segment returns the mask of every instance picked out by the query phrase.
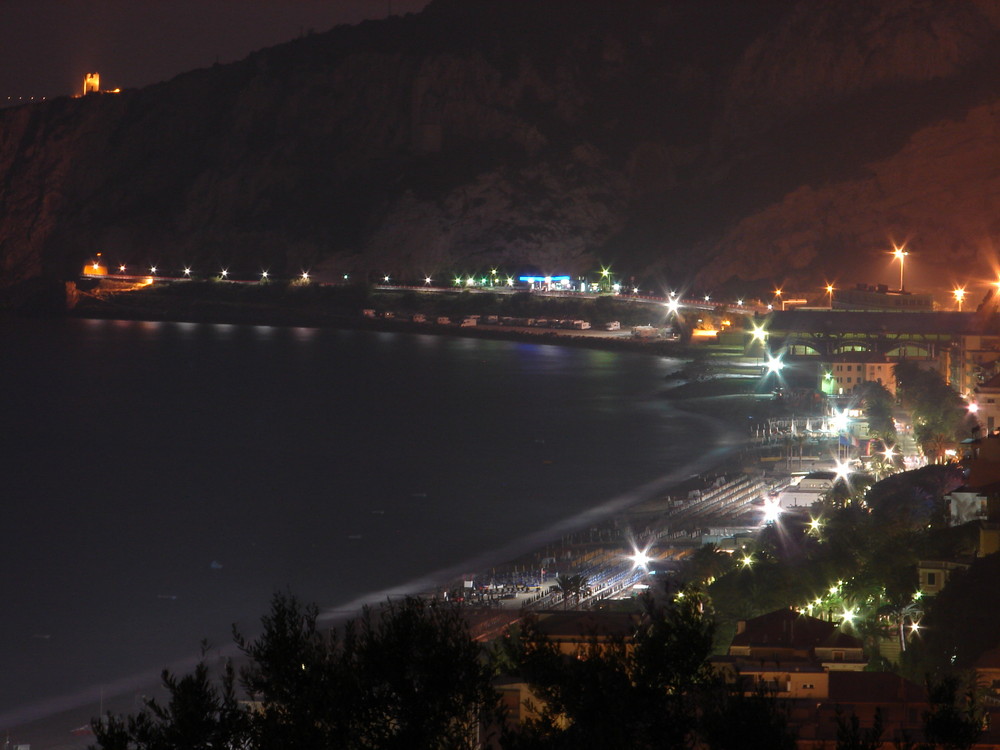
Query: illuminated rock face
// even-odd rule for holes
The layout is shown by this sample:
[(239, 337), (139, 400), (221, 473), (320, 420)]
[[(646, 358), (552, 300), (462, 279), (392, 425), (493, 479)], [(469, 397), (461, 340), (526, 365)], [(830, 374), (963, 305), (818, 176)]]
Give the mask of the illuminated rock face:
[(921, 275), (980, 261), (1000, 238), (997, 131), (997, 5), (991, 0), (944, 4), (933, 0), (833, 3), (818, 0), (696, 3), (653, 0), (434, 1), (422, 14), (312, 36), (121, 96), (63, 99), (0, 111), (0, 284), (44, 274), (72, 278), (100, 250), (111, 266), (269, 268), (274, 275), (364, 273), (414, 277), (497, 266), (574, 273), (609, 263), (638, 277), (672, 279), (698, 272), (707, 288), (734, 278), (821, 285), (828, 279), (893, 282), (892, 268), (879, 253), (908, 240), (907, 287), (926, 286)]

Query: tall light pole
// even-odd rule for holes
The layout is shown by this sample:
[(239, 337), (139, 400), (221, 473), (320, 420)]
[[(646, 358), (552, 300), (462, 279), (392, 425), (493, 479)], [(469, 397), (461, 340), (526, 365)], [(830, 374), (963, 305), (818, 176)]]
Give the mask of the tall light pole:
[(909, 253), (902, 247), (894, 247), (893, 254), (895, 258), (899, 260), (900, 264), (900, 292), (904, 291), (904, 264), (905, 258)]
[(835, 290), (835, 287), (831, 284), (827, 284), (826, 291), (829, 297), (829, 303), (830, 309), (833, 309), (832, 297)]
[(958, 310), (960, 313), (962, 309), (962, 305), (966, 292), (964, 288), (957, 288), (953, 290), (953, 294), (958, 304)]

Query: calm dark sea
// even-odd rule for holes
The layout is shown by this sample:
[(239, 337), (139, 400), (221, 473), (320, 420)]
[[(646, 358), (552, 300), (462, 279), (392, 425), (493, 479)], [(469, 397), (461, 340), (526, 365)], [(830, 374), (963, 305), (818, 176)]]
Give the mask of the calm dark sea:
[(287, 590), (327, 608), (344, 608), (391, 590), (407, 590), (487, 564), (576, 523), (638, 497), (626, 493), (653, 480), (696, 472), (714, 434), (694, 418), (676, 413), (660, 395), (672, 363), (660, 358), (553, 346), (404, 334), (201, 324), (69, 320), (0, 322), (0, 488), (0, 586), (0, 730), (70, 704), (94, 702), (99, 688), (198, 654), (201, 640), (227, 645), (232, 622), (252, 631), (275, 590)]

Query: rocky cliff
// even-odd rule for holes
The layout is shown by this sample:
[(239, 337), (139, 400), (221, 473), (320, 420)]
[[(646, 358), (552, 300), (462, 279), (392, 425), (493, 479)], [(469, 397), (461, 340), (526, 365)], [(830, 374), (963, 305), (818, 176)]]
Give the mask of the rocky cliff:
[(885, 0), (879, 3), (831, 3), (820, 0), (711, 0), (436, 0), (422, 14), (336, 29), (258, 52), (238, 63), (196, 71), (139, 91), (52, 101), (0, 111), (0, 285), (42, 275), (70, 278), (98, 251), (109, 263), (243, 273), (391, 274), (396, 278), (478, 271), (491, 266), (577, 273), (607, 262), (650, 285), (693, 281), (708, 286), (789, 280), (800, 284), (886, 273), (889, 243), (910, 240), (915, 269), (952, 269), (986, 260), (1000, 234), (996, 220), (1000, 174), (996, 116), (1000, 102), (1000, 12), (992, 1)]

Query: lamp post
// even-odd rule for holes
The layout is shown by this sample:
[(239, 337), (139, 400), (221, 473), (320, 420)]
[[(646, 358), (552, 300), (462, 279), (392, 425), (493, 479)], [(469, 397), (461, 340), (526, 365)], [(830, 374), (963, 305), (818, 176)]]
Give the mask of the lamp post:
[(832, 298), (833, 292), (835, 291), (835, 287), (831, 284), (827, 284), (826, 289), (829, 299), (829, 305), (830, 309), (833, 309)]
[(895, 258), (899, 260), (900, 264), (900, 291), (904, 291), (904, 266), (905, 258), (909, 253), (902, 247), (894, 247), (893, 254)]
[(962, 306), (966, 292), (964, 288), (957, 288), (953, 290), (953, 295), (958, 305), (958, 311), (961, 312), (962, 310)]

